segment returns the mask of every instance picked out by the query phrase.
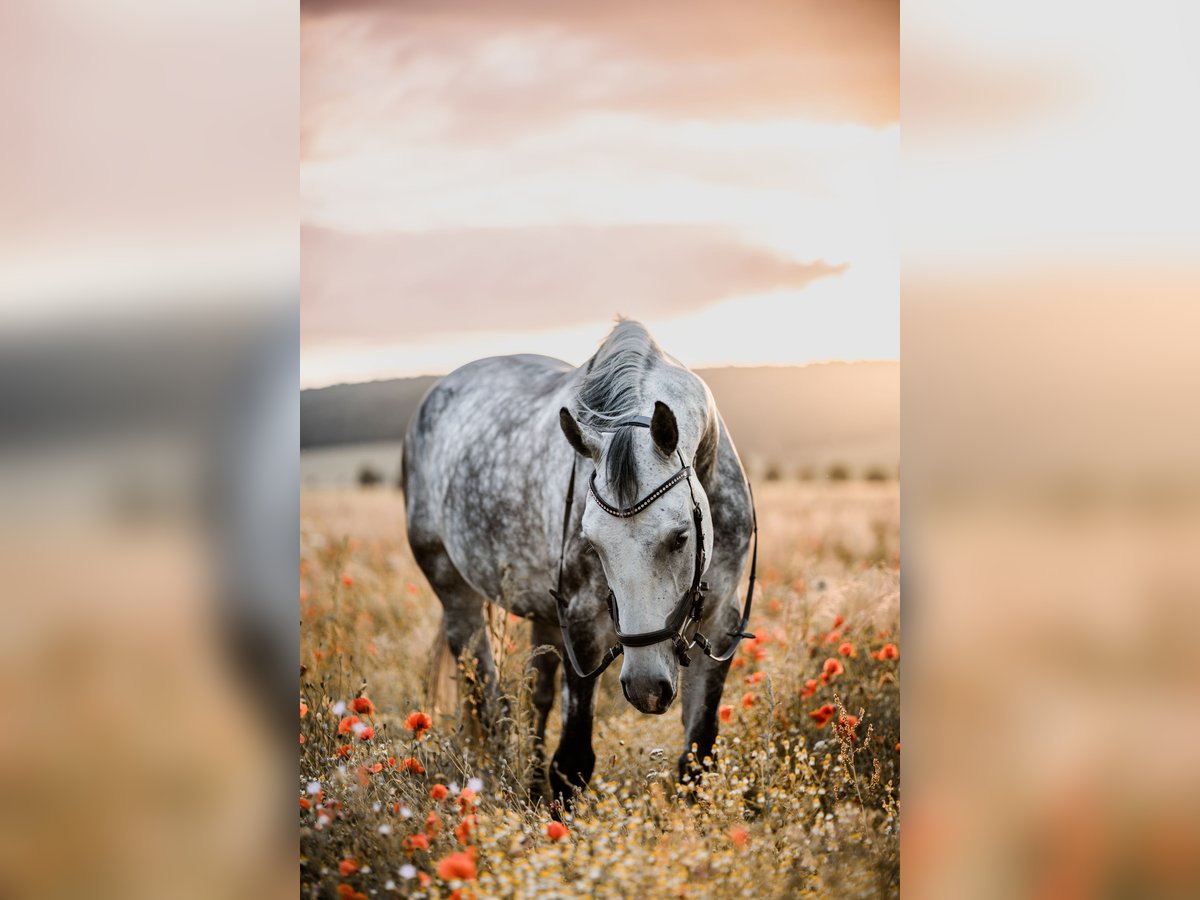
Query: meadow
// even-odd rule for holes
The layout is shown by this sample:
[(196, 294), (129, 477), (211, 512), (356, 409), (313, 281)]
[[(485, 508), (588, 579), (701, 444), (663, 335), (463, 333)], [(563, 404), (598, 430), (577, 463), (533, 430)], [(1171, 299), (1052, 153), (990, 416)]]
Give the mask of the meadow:
[[(900, 713), (899, 487), (892, 483), (777, 481), (756, 486), (760, 531), (760, 577), (751, 629), (758, 639), (743, 642), (725, 685), (715, 762), (698, 783), (676, 784), (675, 761), (684, 740), (677, 707), (664, 716), (641, 715), (622, 698), (614, 664), (600, 686), (595, 729), (596, 771), (590, 787), (556, 823), (545, 806), (530, 804), (528, 787), (535, 760), (531, 731), (528, 625), (495, 608), (489, 616), (490, 635), (511, 714), (509, 726), (494, 734), (480, 728), (455, 691), (474, 675), (470, 660), (457, 667), (438, 666), (440, 605), (408, 552), (401, 493), (390, 488), (301, 492), (299, 800), (301, 891), (303, 897), (680, 897), (887, 897), (899, 895)], [(552, 754), (559, 722), (557, 711), (551, 715), (546, 744)]]

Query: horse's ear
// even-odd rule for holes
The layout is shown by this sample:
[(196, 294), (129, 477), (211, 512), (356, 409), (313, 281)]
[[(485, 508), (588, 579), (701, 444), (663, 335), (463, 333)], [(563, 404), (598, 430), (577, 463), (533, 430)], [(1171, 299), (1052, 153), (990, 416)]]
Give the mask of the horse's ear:
[(589, 457), (598, 462), (602, 451), (602, 441), (598, 432), (589, 426), (578, 423), (565, 406), (560, 411), (559, 417), (562, 430), (567, 440), (578, 454)]
[(651, 435), (656, 445), (665, 456), (671, 456), (675, 451), (678, 444), (679, 435), (676, 417), (670, 407), (661, 401), (656, 401), (650, 425)]

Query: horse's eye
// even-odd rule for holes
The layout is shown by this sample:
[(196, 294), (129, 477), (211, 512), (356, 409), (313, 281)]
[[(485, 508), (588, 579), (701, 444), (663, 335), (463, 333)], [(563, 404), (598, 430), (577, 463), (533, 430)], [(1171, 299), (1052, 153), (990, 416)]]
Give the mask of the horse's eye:
[(688, 538), (688, 533), (686, 530), (682, 530), (675, 533), (671, 540), (671, 546), (672, 550), (680, 550), (686, 545)]

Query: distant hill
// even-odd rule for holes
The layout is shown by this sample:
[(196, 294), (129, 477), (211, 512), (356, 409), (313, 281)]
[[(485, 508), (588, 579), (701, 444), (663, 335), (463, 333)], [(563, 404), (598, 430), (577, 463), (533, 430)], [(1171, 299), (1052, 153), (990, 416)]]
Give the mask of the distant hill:
[[(758, 474), (771, 467), (790, 477), (803, 472), (822, 475), (826, 467), (839, 463), (861, 472), (868, 468), (882, 468), (894, 476), (900, 455), (900, 368), (897, 362), (820, 363), (801, 367), (736, 367), (696, 370), (709, 385), (745, 464)], [(418, 403), (437, 377), (427, 376), (305, 390), (301, 392), (301, 449), (400, 440)]]

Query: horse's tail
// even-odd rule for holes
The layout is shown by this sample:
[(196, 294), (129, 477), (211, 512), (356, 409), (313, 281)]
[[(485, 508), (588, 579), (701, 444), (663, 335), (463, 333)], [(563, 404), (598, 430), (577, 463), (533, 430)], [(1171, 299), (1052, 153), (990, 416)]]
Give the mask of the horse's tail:
[(431, 713), (435, 716), (457, 710), (458, 702), (457, 682), (454, 676), (457, 667), (455, 658), (450, 649), (443, 617), (434, 645), (430, 648), (427, 684), (427, 705)]

